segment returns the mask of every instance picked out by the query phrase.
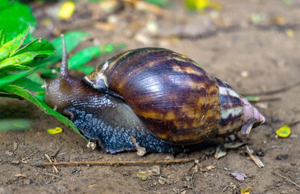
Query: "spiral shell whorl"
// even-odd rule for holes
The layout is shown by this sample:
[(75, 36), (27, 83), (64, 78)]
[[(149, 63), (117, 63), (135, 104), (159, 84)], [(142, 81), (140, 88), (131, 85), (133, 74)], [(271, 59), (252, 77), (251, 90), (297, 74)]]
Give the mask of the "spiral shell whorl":
[(217, 82), (219, 90), (220, 97), (221, 113), (220, 126), (218, 132), (219, 135), (227, 135), (232, 133), (235, 131), (239, 130), (243, 124), (244, 110), (242, 102), (239, 94), (236, 93), (227, 83), (223, 82), (217, 78), (215, 78)]

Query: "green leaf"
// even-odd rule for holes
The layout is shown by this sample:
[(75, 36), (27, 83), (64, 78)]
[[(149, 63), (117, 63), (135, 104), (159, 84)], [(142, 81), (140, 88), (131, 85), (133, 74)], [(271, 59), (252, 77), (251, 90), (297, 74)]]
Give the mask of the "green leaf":
[(48, 55), (41, 55), (39, 56), (44, 57), (55, 53), (53, 45), (50, 43), (45, 39), (35, 39), (35, 40), (26, 45), (13, 54), (13, 56), (28, 52), (39, 51), (47, 51), (48, 54)]
[(20, 71), (27, 70), (31, 69), (31, 67), (23, 65), (15, 64), (12, 66), (8, 66), (1, 69), (1, 72), (8, 74), (8, 75), (13, 73), (14, 72), (18, 71), (18, 72)]
[(1, 0), (0, 7), (0, 29), (2, 29), (6, 32), (7, 40), (7, 41), (11, 40), (23, 31), (29, 27), (27, 26), (31, 26), (31, 30), (33, 30), (37, 25), (37, 23), (33, 15), (29, 6), (21, 3), (17, 1), (8, 2), (7, 0)]
[[(66, 47), (68, 52), (74, 49), (79, 43), (83, 41), (90, 36), (90, 34), (85, 32), (79, 31), (72, 31), (64, 35), (65, 43), (66, 43)], [(58, 54), (62, 55), (62, 48), (61, 37), (59, 37), (51, 41), (51, 43), (54, 47)]]
[(0, 120), (0, 132), (4, 132), (14, 130), (24, 130), (29, 128), (30, 126), (30, 122), (31, 124), (30, 120), (24, 119), (7, 119), (3, 120)]
[(12, 3), (7, 0), (1, 0), (0, 3), (0, 11), (4, 10), (5, 9), (11, 5), (11, 4)]
[(85, 48), (84, 49), (77, 53), (72, 56), (68, 61), (69, 69), (79, 69), (80, 67), (81, 66), (89, 61), (95, 57), (99, 56), (103, 53), (100, 50), (99, 46), (93, 46)]
[(0, 73), (0, 78), (4, 77), (5, 75), (6, 77), (6, 74), (1, 72)]
[(24, 88), (13, 85), (7, 84), (1, 89), (6, 92), (15, 94), (23, 98), (28, 100), (33, 103), (40, 108), (47, 114), (52, 115), (57, 119), (63, 123), (67, 126), (71, 128), (77, 133), (87, 140), (84, 136), (82, 136), (76, 127), (73, 122), (64, 116), (55, 111), (46, 104), (44, 100), (44, 92), (40, 92), (40, 93), (34, 96), (32, 96), (30, 92)]
[(18, 34), (18, 36), (12, 40), (4, 44), (0, 49), (0, 61), (10, 56), (12, 56), (15, 51), (21, 46), (25, 39), (28, 33), (28, 27), (27, 29), (22, 32), (23, 33)]
[(24, 78), (22, 78), (12, 83), (13, 84), (17, 86), (19, 86), (27, 89), (31, 91), (38, 92), (45, 91), (43, 90), (45, 89), (41, 88), (41, 84), (38, 83), (33, 81), (30, 79), (26, 77)]
[(258, 96), (245, 96), (245, 98), (249, 101), (253, 102), (257, 102), (260, 101), (260, 97)]
[[(88, 37), (90, 36), (90, 34), (85, 32), (77, 31), (73, 31), (64, 35), (65, 40), (66, 44), (67, 51), (68, 53), (74, 49), (77, 45)], [(56, 53), (43, 60), (42, 61), (43, 64), (46, 66), (54, 64), (60, 60), (61, 60), (62, 56), (62, 49), (61, 38), (59, 37), (51, 41), (51, 43), (56, 51)], [(34, 62), (30, 64), (30, 66), (34, 66), (40, 64), (41, 64), (41, 61), (34, 61)]]
[(31, 70), (21, 72), (16, 74), (5, 76), (7, 77), (0, 78), (0, 90), (1, 88), (1, 87), (5, 85), (13, 82), (21, 78), (26, 76), (39, 69), (40, 68), (44, 67), (44, 64), (40, 64), (42, 65), (39, 65), (35, 67), (30, 69)]
[(37, 84), (43, 85), (45, 82), (45, 80), (41, 78), (39, 74), (37, 72), (33, 73), (25, 77), (27, 78), (34, 82), (39, 83)]
[(1, 47), (5, 44), (6, 40), (6, 35), (2, 29), (0, 31), (0, 47)]
[(57, 71), (61, 70), (60, 69), (59, 67), (55, 67), (53, 68), (49, 69), (51, 68), (46, 68), (42, 70), (41, 77), (46, 78), (56, 78), (57, 77), (55, 73), (54, 75), (52, 72), (53, 69)]
[(22, 65), (20, 64), (24, 65), (29, 63), (33, 61), (35, 57), (39, 56), (40, 55), (45, 56), (49, 55), (53, 53), (52, 51), (34, 51), (36, 52), (31, 52), (23, 53), (13, 57), (8, 58), (0, 62), (0, 69), (11, 66), (14, 66), (15, 64)]
[(84, 72), (85, 75), (86, 73), (86, 75), (90, 73), (94, 70), (94, 67), (92, 66), (87, 66), (86, 65), (78, 67), (78, 69), (77, 68), (73, 70), (79, 70), (80, 70)]
[(117, 45), (111, 44), (105, 44), (103, 47), (102, 51), (99, 46), (92, 46), (85, 48), (79, 52), (73, 55), (68, 61), (69, 69), (78, 70), (82, 70), (83, 72), (87, 74), (91, 72), (93, 69), (93, 67), (89, 66), (82, 66), (94, 58), (102, 55), (106, 53), (110, 53), (115, 51), (116, 49), (123, 48), (127, 45), (123, 44)]

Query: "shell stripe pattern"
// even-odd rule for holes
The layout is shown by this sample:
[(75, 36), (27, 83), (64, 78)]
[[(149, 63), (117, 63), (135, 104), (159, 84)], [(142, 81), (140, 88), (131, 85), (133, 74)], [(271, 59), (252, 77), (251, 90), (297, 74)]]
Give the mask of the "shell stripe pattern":
[[(217, 135), (220, 121), (220, 103), (218, 86), (214, 78), (208, 74), (193, 61), (178, 53), (166, 49), (156, 48), (144, 48), (130, 51), (121, 54), (108, 61), (111, 62), (105, 71), (106, 81), (101, 77), (90, 76), (94, 73), (87, 76), (91, 84), (98, 84), (94, 88), (99, 89), (103, 86), (107, 85), (109, 90), (121, 95), (135, 113), (152, 132), (156, 136), (170, 143), (177, 144), (181, 144), (185, 143), (192, 144), (197, 144)], [(103, 65), (96, 68), (95, 72), (100, 72)], [(107, 84), (100, 83), (105, 81)]]
[(226, 135), (238, 130), (243, 124), (242, 122), (243, 120), (243, 107), (239, 94), (236, 93), (228, 84), (223, 82), (217, 78), (215, 78), (219, 87), (219, 91), (221, 104), (221, 115), (220, 126), (218, 134), (221, 135)]

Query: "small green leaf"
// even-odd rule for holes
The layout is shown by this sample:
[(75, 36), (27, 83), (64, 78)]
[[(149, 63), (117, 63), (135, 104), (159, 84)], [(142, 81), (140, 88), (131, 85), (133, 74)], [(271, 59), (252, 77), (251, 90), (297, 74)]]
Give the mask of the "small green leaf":
[(13, 56), (15, 56), (24, 53), (28, 52), (41, 51), (47, 51), (48, 54), (46, 55), (42, 55), (41, 53), (40, 57), (44, 57), (55, 53), (54, 48), (51, 43), (50, 43), (45, 39), (35, 39), (35, 40), (26, 45), (13, 54)]
[(15, 51), (21, 46), (25, 39), (28, 33), (28, 27), (27, 29), (22, 32), (23, 33), (18, 34), (18, 36), (12, 40), (4, 44), (0, 49), (0, 61), (10, 56), (12, 56)]
[(16, 64), (23, 65), (27, 64), (33, 61), (35, 57), (40, 56), (38, 55), (46, 56), (52, 54), (50, 53), (54, 53), (51, 51), (34, 51), (36, 52), (31, 52), (23, 53), (13, 57), (8, 58), (0, 62), (0, 69), (5, 68), (3, 67), (14, 66)]
[(0, 132), (12, 131), (13, 130), (24, 130), (29, 128), (30, 126), (30, 122), (31, 124), (30, 120), (22, 119), (7, 119), (3, 120), (0, 120)]
[(104, 53), (109, 53), (113, 52), (118, 49), (121, 49), (126, 47), (126, 44), (121, 44), (117, 45), (111, 44), (105, 44), (103, 50)]
[(256, 102), (260, 101), (260, 97), (258, 96), (245, 96), (246, 99), (251, 102)]

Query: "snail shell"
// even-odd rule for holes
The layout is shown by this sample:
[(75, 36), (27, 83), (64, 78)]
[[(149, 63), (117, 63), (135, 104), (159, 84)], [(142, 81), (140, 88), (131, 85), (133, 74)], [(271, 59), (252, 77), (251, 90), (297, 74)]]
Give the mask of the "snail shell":
[[(196, 144), (219, 135), (226, 135), (231, 134), (240, 129), (251, 118), (246, 118), (247, 116), (252, 118), (255, 111), (256, 117), (249, 123), (259, 123), (264, 121), (264, 118), (259, 114), (257, 110), (248, 103), (246, 99), (239, 95), (227, 84), (218, 79), (213, 77), (206, 72), (194, 61), (180, 54), (167, 49), (155, 48), (143, 48), (124, 52), (112, 58), (100, 65), (90, 74), (85, 77), (84, 81), (97, 90), (115, 95), (125, 100), (139, 118), (152, 132), (152, 134), (169, 143), (183, 145)], [(245, 115), (244, 107), (245, 103), (250, 106), (251, 111)]]
[(112, 58), (100, 65), (90, 74), (86, 76), (83, 80), (70, 76), (67, 69), (67, 63), (65, 49), (64, 50), (62, 66), (58, 78), (47, 84), (45, 98), (47, 104), (71, 119), (82, 134), (92, 141), (96, 141), (106, 152), (113, 153), (137, 149), (135, 145), (130, 139), (134, 137), (138, 145), (145, 148), (147, 152), (184, 152), (200, 148), (212, 138), (231, 134), (241, 129), (243, 134), (249, 133), (252, 127), (255, 127), (264, 122), (264, 117), (243, 97), (239, 95), (227, 84), (205, 72), (199, 65), (190, 59), (178, 53), (166, 49), (156, 48), (143, 48), (124, 52)]

